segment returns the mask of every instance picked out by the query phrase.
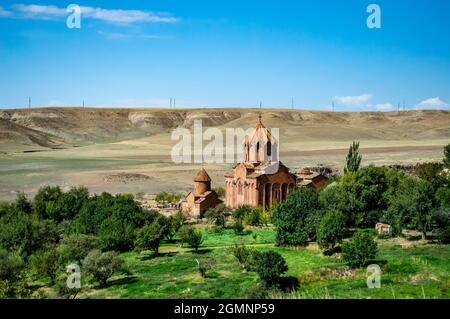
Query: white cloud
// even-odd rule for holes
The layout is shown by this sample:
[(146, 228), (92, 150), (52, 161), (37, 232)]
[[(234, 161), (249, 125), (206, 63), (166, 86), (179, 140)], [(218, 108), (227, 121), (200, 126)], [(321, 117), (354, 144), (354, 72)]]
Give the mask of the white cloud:
[(113, 32), (98, 30), (97, 33), (102, 36), (109, 40), (122, 40), (134, 38), (145, 39), (161, 39), (165, 38), (163, 36), (146, 34), (126, 33), (117, 32)]
[(13, 14), (9, 11), (0, 6), (0, 17), (8, 17), (12, 15)]
[[(166, 13), (156, 13), (148, 11), (134, 10), (111, 9), (97, 8), (85, 6), (81, 6), (81, 14), (82, 18), (98, 20), (110, 23), (123, 24), (130, 24), (139, 22), (144, 23), (170, 23), (179, 22), (178, 18), (173, 17)], [(17, 4), (12, 6), (15, 15), (19, 18), (40, 19), (42, 20), (57, 19), (68, 16), (68, 13), (65, 8), (61, 8), (53, 5), (40, 5), (32, 4), (28, 5), (22, 4)]]
[(448, 109), (450, 108), (450, 104), (443, 101), (438, 97), (433, 97), (435, 98), (429, 98), (424, 100), (417, 105), (416, 104), (416, 109)]
[(367, 102), (369, 102), (373, 95), (369, 94), (361, 94), (363, 95), (355, 96), (336, 96), (334, 99), (335, 103), (340, 106), (363, 106), (367, 104)]
[(386, 112), (394, 110), (394, 106), (391, 103), (387, 102), (385, 103), (380, 103), (375, 105), (375, 109), (378, 111)]

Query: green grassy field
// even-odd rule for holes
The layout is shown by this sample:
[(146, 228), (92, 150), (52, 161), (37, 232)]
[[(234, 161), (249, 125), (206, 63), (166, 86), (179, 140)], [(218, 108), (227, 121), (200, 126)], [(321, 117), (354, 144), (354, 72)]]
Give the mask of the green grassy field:
[[(122, 254), (132, 272), (129, 276), (118, 276), (111, 279), (108, 287), (100, 289), (83, 281), (84, 288), (78, 298), (245, 298), (249, 289), (258, 283), (257, 273), (243, 271), (229, 249), (235, 242), (244, 243), (249, 247), (260, 250), (276, 250), (286, 259), (289, 269), (285, 276), (288, 282), (298, 282), (298, 289), (274, 294), (270, 297), (281, 298), (450, 298), (450, 246), (419, 241), (415, 242), (402, 238), (383, 240), (378, 240), (379, 253), (375, 262), (382, 268), (381, 289), (367, 289), (365, 269), (349, 270), (345, 276), (341, 272), (346, 268), (337, 255), (331, 257), (323, 256), (314, 243), (306, 247), (285, 248), (273, 247), (275, 232), (270, 229), (253, 229), (244, 235), (236, 236), (231, 229), (220, 232), (205, 231), (203, 244), (198, 253), (190, 249), (167, 243), (163, 244), (159, 255), (155, 256), (150, 252), (130, 252)], [(213, 260), (213, 268), (207, 272), (207, 278), (201, 278), (197, 270), (196, 258)]]

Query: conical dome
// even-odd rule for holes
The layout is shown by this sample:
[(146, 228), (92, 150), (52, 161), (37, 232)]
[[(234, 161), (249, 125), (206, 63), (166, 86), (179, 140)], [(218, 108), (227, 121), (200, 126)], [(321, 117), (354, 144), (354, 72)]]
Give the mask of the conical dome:
[(194, 181), (197, 182), (208, 182), (212, 180), (204, 168), (201, 168), (197, 173), (194, 178)]

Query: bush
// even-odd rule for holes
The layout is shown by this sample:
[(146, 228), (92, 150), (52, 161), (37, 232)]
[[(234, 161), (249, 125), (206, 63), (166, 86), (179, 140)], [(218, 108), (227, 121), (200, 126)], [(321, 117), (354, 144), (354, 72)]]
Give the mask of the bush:
[(107, 284), (107, 280), (111, 277), (116, 273), (128, 273), (127, 269), (126, 269), (124, 260), (115, 252), (111, 252), (113, 251), (103, 253), (98, 250), (93, 250), (88, 254), (84, 260), (83, 265), (84, 272), (90, 276), (96, 281), (104, 288)]
[(236, 220), (240, 220), (242, 221), (245, 217), (249, 215), (252, 209), (252, 207), (247, 205), (244, 205), (239, 207), (232, 212), (232, 216), (236, 222)]
[(193, 226), (188, 226), (186, 225), (181, 228), (178, 234), (181, 243), (183, 244), (187, 244), (189, 248), (193, 248), (197, 251), (199, 247), (200, 247), (203, 240), (201, 232), (196, 230)]
[(306, 188), (299, 188), (289, 193), (286, 199), (274, 209), (272, 218), (276, 228), (276, 244), (280, 246), (287, 245), (304, 245), (309, 239), (306, 220), (309, 215), (315, 213), (319, 208), (318, 195), (314, 190)]
[(343, 238), (345, 234), (345, 219), (342, 213), (335, 211), (330, 211), (325, 214), (322, 219), (319, 225), (317, 233), (317, 241), (320, 248), (326, 250), (332, 250), (335, 248), (336, 244), (341, 243)]
[(241, 235), (243, 232), (244, 228), (243, 224), (241, 220), (236, 220), (233, 227), (234, 233), (237, 235)]
[(14, 282), (18, 279), (22, 270), (24, 269), (25, 265), (21, 259), (14, 256), (3, 249), (0, 249), (0, 279), (5, 281)]
[(259, 226), (261, 223), (261, 218), (262, 212), (261, 208), (257, 207), (253, 208), (252, 208), (244, 218), (245, 223), (252, 226)]
[(164, 192), (160, 192), (156, 194), (155, 201), (160, 204), (176, 203), (179, 202), (182, 197), (183, 196), (179, 194), (175, 194)]
[(57, 276), (58, 271), (61, 267), (63, 260), (61, 252), (55, 247), (51, 247), (47, 248), (44, 248), (38, 251), (31, 256), (30, 261), (30, 266), (32, 270), (39, 278), (46, 277), (50, 279), (50, 283), (53, 285)]
[(286, 272), (288, 269), (286, 262), (282, 256), (278, 253), (273, 251), (269, 251), (265, 252), (261, 252), (258, 256), (255, 269), (261, 280), (266, 283), (267, 286), (272, 286), (278, 283), (282, 274)]
[(358, 267), (365, 266), (367, 262), (375, 258), (377, 254), (378, 249), (377, 244), (374, 240), (372, 235), (366, 232), (357, 232), (354, 236), (350, 241), (343, 243), (342, 248), (342, 257), (345, 262), (351, 267)]
[(98, 238), (94, 236), (90, 235), (80, 234), (71, 234), (64, 237), (61, 242), (60, 247), (64, 260), (69, 262), (73, 261), (77, 262), (80, 266), (83, 259), (87, 256), (90, 251), (98, 248), (99, 242)]
[(450, 224), (449, 226), (442, 228), (438, 231), (437, 238), (439, 241), (445, 244), (449, 244), (450, 242)]

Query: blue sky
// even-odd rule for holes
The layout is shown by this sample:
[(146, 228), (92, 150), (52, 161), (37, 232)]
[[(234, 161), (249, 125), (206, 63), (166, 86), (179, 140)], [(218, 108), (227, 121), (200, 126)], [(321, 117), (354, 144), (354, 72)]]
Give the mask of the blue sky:
[[(62, 106), (81, 105), (84, 99), (87, 106), (123, 106), (154, 107), (169, 106), (170, 97), (176, 98), (176, 107), (257, 107), (261, 100), (263, 107), (290, 108), (292, 97), (296, 108), (326, 110), (334, 100), (336, 110), (393, 110), (405, 100), (406, 108), (450, 109), (450, 27), (448, 22), (450, 0), (370, 0), (309, 1), (197, 0), (55, 1), (4, 1), (0, 2), (0, 108), (27, 107), (29, 95), (33, 106)], [(81, 29), (68, 29), (66, 7), (73, 2), (82, 8)], [(373, 2), (381, 7), (381, 29), (368, 29), (366, 7)]]

